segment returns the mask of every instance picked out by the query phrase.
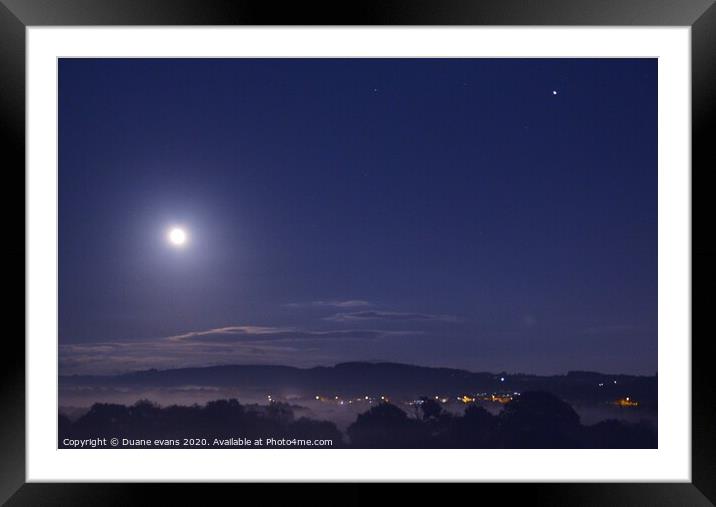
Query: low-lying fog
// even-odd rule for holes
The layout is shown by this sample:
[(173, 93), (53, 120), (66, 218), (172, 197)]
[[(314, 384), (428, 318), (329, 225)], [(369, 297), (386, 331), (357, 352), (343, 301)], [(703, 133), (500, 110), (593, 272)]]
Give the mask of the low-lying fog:
[[(285, 402), (291, 404), (296, 417), (307, 417), (312, 419), (333, 421), (342, 431), (355, 420), (358, 415), (381, 401), (379, 396), (373, 396), (347, 399), (333, 397), (317, 399), (303, 395), (258, 393), (237, 388), (199, 386), (183, 386), (181, 387), (140, 389), (109, 387), (65, 387), (60, 389), (59, 396), (60, 412), (72, 419), (80, 417), (94, 403), (112, 403), (130, 405), (141, 399), (149, 400), (161, 406), (204, 404), (211, 400), (236, 398), (242, 404), (259, 404), (264, 405), (272, 401)], [(606, 419), (619, 419), (631, 422), (644, 420), (657, 424), (657, 411), (638, 407), (622, 407), (610, 404), (589, 405), (570, 403), (580, 416), (582, 424), (590, 425)], [(462, 413), (467, 405), (453, 397), (442, 403), (444, 409), (454, 413)], [(388, 399), (410, 415), (416, 414), (416, 406), (410, 404), (411, 400)], [(499, 413), (503, 408), (503, 404), (487, 401), (477, 401), (480, 405), (493, 414)]]

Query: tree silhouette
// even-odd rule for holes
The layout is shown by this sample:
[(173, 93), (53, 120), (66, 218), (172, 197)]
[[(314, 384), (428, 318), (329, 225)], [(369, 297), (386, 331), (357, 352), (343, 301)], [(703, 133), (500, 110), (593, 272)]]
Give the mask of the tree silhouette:
[(446, 446), (460, 448), (491, 448), (500, 447), (502, 440), (498, 433), (498, 418), (490, 413), (482, 407), (477, 405), (470, 405), (465, 411), (463, 416), (454, 418), (451, 424)]
[(200, 446), (211, 447), (214, 438), (225, 439), (237, 436), (254, 439), (269, 437), (307, 440), (322, 439), (333, 440), (333, 446), (342, 446), (342, 435), (334, 423), (327, 421), (318, 421), (302, 418), (295, 422), (292, 408), (287, 404), (273, 403), (263, 409), (257, 407), (249, 411), (235, 399), (211, 401), (204, 406), (173, 406), (162, 408), (147, 401), (140, 401), (131, 406), (108, 404), (94, 404), (88, 412), (73, 423), (65, 416), (58, 417), (60, 446), (64, 438), (92, 438), (105, 435), (114, 437), (146, 440), (191, 438), (197, 440), (207, 440)]
[(293, 411), (287, 403), (279, 402), (272, 402), (267, 406), (266, 411), (266, 415), (271, 419), (281, 422), (285, 424), (289, 423), (293, 420), (294, 416)]
[(525, 392), (508, 403), (500, 414), (499, 419), (500, 431), (504, 446), (512, 448), (566, 448), (581, 447), (581, 427), (578, 415), (571, 406), (550, 393), (542, 392)]
[[(614, 420), (603, 421), (591, 426), (582, 426), (576, 413), (570, 405), (551, 394), (543, 392), (526, 392), (504, 406), (502, 412), (496, 416), (476, 404), (469, 405), (462, 415), (452, 414), (433, 400), (424, 399), (417, 417), (410, 417), (397, 406), (387, 402), (379, 404), (360, 414), (347, 430), (350, 446), (358, 448), (657, 448), (657, 429), (644, 421), (635, 424)], [(210, 447), (214, 438), (227, 439), (238, 437), (254, 439), (271, 437), (307, 440), (330, 439), (335, 447), (344, 446), (343, 435), (333, 422), (303, 418), (295, 419), (293, 406), (282, 402), (274, 402), (267, 405), (243, 405), (234, 399), (212, 401), (203, 406), (171, 406), (163, 408), (149, 401), (141, 400), (130, 406), (100, 403), (93, 405), (88, 412), (74, 421), (63, 415), (57, 416), (61, 447), (65, 438), (87, 439), (106, 436), (136, 439), (207, 439), (206, 447)]]
[(436, 400), (426, 397), (422, 397), (421, 400), (420, 409), (423, 420), (431, 419), (435, 419), (439, 417), (443, 410), (442, 406)]
[(428, 434), (423, 424), (418, 420), (409, 418), (401, 409), (390, 403), (382, 403), (359, 415), (355, 422), (349, 426), (347, 432), (352, 445), (356, 447), (380, 448), (425, 447)]
[(609, 449), (624, 448), (658, 448), (658, 441), (656, 429), (647, 423), (643, 422), (632, 424), (616, 420), (606, 420), (585, 428), (586, 438), (586, 446), (593, 448), (605, 448)]

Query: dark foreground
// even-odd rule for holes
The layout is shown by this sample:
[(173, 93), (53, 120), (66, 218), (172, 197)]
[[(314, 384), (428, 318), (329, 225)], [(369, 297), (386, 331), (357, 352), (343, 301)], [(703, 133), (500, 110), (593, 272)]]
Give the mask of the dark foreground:
[(603, 421), (593, 425), (582, 425), (577, 414), (569, 404), (546, 392), (526, 392), (507, 404), (499, 414), (493, 415), (480, 406), (470, 405), (461, 416), (447, 412), (435, 400), (424, 398), (413, 414), (409, 415), (394, 404), (381, 403), (359, 415), (343, 434), (333, 422), (295, 417), (293, 407), (284, 403), (271, 403), (267, 405), (243, 405), (234, 399), (212, 401), (203, 406), (171, 406), (162, 408), (147, 401), (140, 401), (131, 406), (99, 403), (75, 421), (59, 415), (59, 448), (424, 448), (657, 448), (657, 429), (648, 422), (630, 423), (617, 420)]

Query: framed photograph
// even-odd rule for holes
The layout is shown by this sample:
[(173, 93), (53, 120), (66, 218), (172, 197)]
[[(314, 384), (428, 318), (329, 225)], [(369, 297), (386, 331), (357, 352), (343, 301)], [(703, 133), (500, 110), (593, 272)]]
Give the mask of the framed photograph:
[(692, 181), (713, 157), (716, 9), (711, 1), (663, 2), (368, 2), (351, 14), (320, 3), (277, 9), (257, 2), (3, 1), (0, 7), (3, 140), (9, 174), (25, 174), (25, 333), (9, 335), (4, 367), (1, 496), (9, 505), (134, 504), (146, 493), (138, 483), (386, 482), (525, 483), (510, 492), (546, 504), (711, 505), (716, 501), (713, 388), (705, 335), (694, 332), (692, 287), (712, 281), (713, 251), (692, 242), (702, 187)]

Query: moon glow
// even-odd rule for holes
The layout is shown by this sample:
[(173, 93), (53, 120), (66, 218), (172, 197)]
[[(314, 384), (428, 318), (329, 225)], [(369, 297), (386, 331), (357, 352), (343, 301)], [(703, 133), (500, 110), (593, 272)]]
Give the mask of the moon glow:
[(181, 246), (185, 244), (187, 240), (187, 235), (185, 231), (181, 228), (175, 227), (170, 230), (168, 234), (168, 238), (170, 243), (175, 246)]

